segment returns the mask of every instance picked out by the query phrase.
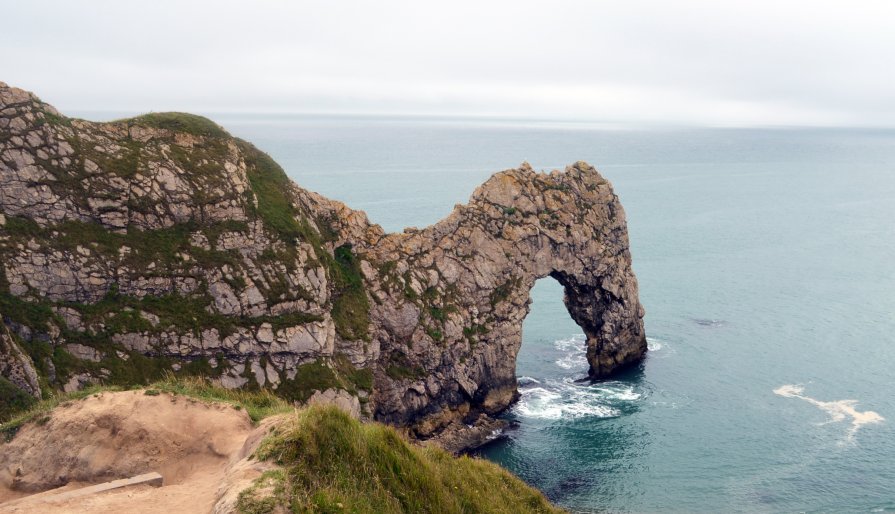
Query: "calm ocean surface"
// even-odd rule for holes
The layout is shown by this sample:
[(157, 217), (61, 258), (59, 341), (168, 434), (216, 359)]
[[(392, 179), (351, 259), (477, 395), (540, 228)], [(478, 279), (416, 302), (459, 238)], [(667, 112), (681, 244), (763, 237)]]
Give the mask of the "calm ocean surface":
[(895, 131), (852, 130), (628, 129), (587, 124), (411, 118), (294, 117), (214, 115), (230, 131), (269, 152), (300, 185), (361, 209), (388, 231), (431, 224), (446, 215), (492, 173), (528, 161), (537, 169), (552, 169), (583, 159), (596, 166), (613, 184), (628, 214), (634, 268), (639, 280), (651, 353), (641, 367), (613, 380), (589, 385), (573, 382), (586, 374), (582, 334), (563, 308), (561, 288), (550, 277), (537, 283), (518, 362), (522, 399), (506, 416), (516, 427), (479, 454), (505, 466), (574, 512), (848, 512), (895, 511), (895, 243)]

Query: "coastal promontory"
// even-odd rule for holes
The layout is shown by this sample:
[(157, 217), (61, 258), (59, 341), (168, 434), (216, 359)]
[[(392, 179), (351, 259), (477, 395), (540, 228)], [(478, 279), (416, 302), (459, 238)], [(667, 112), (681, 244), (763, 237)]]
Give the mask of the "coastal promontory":
[(0, 83), (0, 315), (0, 392), (25, 403), (53, 391), (73, 391), (97, 383), (128, 386), (150, 382), (168, 374), (206, 376), (225, 388), (269, 389), (291, 402), (335, 402), (359, 417), (388, 423), (419, 439), (432, 439), (453, 451), (476, 444), (495, 427), (493, 416), (508, 407), (517, 395), (515, 364), (534, 281), (549, 275), (564, 286), (567, 311), (585, 333), (590, 378), (599, 379), (643, 359), (646, 343), (636, 279), (632, 270), (624, 211), (609, 182), (583, 161), (545, 174), (525, 164), (495, 174), (442, 221), (425, 228), (386, 233), (363, 213), (295, 185), (269, 156), (205, 118), (182, 113), (156, 113), (101, 124), (64, 116), (31, 93)]

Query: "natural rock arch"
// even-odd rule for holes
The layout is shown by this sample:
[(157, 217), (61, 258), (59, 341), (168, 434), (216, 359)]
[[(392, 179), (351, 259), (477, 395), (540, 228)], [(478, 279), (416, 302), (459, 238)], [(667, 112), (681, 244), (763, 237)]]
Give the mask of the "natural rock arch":
[(492, 414), (506, 408), (516, 396), (515, 360), (521, 343), (521, 327), (530, 305), (529, 293), (536, 280), (550, 275), (564, 286), (566, 308), (587, 336), (588, 375), (598, 379), (641, 359), (647, 349), (636, 280), (632, 270), (624, 212), (608, 181), (586, 163), (577, 163), (563, 170), (537, 174), (528, 164), (496, 174), (474, 192), (468, 205), (459, 206), (445, 219), (429, 228), (384, 236), (367, 249), (372, 261), (381, 263), (377, 270), (367, 269), (371, 285), (373, 334), (380, 351), (375, 393), (376, 418), (395, 424), (414, 424), (418, 436), (431, 435), (457, 419), (472, 423), (481, 414)]
[(529, 308), (529, 291), (538, 277), (553, 276), (565, 286), (568, 312), (586, 333), (591, 377), (600, 378), (641, 359), (646, 348), (637, 283), (632, 271), (624, 212), (609, 183), (594, 168), (579, 162), (561, 171), (537, 174), (529, 165), (495, 174), (445, 219), (425, 229), (387, 235), (362, 212), (296, 186), (270, 157), (204, 118), (181, 113), (157, 113), (103, 124), (67, 118), (32, 94), (0, 83), (0, 316), (0, 377), (24, 394), (39, 396), (41, 387), (70, 390), (101, 381), (129, 385), (173, 371), (206, 373), (224, 387), (261, 386), (302, 403), (318, 391), (351, 395), (362, 415), (409, 428), (416, 436), (429, 437), (468, 423), (488, 427), (489, 415), (508, 407), (516, 395), (515, 359), (521, 343), (521, 327)]

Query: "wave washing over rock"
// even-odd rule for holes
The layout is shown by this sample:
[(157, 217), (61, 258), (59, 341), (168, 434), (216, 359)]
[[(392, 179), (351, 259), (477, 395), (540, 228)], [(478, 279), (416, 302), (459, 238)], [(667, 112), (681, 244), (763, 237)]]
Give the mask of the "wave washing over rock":
[(74, 390), (96, 382), (119, 384), (143, 383), (167, 372), (208, 375), (225, 387), (267, 387), (296, 402), (328, 390), (367, 417), (407, 428), (409, 434), (457, 450), (485, 439), (498, 423), (490, 416), (505, 409), (518, 397), (515, 363), (533, 282), (549, 274), (565, 287), (565, 306), (583, 331), (589, 377), (602, 378), (642, 359), (647, 349), (636, 280), (632, 270), (624, 211), (610, 185), (594, 168), (582, 162), (545, 174), (525, 165), (495, 174), (445, 219), (429, 227), (388, 234), (361, 212), (296, 186), (270, 157), (204, 118), (180, 113), (152, 114), (103, 124), (65, 117), (32, 94), (0, 83), (0, 255), (0, 309), (6, 330), (1, 334), (0, 380), (35, 398), (48, 389)]
[[(580, 376), (588, 370), (588, 364), (586, 358), (586, 337), (582, 334), (576, 334), (570, 337), (554, 341), (553, 345), (559, 355), (553, 363), (562, 370), (562, 375), (538, 379), (527, 376), (519, 377), (520, 400), (512, 407), (512, 412), (519, 417), (552, 420), (582, 418), (603, 418), (616, 417), (622, 414), (622, 409), (642, 399), (644, 395), (629, 384), (610, 380), (593, 383), (582, 382)], [(653, 344), (652, 339), (647, 342)]]

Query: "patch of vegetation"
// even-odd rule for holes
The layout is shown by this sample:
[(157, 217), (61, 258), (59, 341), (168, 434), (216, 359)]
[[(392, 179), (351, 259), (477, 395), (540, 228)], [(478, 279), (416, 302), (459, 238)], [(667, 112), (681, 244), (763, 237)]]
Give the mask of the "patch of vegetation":
[(117, 388), (104, 388), (93, 386), (76, 392), (51, 395), (25, 409), (13, 411), (0, 418), (0, 432), (5, 442), (11, 441), (22, 427), (29, 422), (36, 422), (44, 420), (41, 424), (45, 423), (47, 415), (50, 411), (59, 405), (66, 402), (85, 398), (93, 394), (103, 391), (110, 391), (121, 390)]
[(425, 331), (434, 341), (439, 342), (443, 340), (443, 334), (441, 330), (437, 328), (431, 327), (426, 327)]
[(334, 371), (321, 359), (298, 366), (294, 379), (283, 379), (277, 389), (277, 394), (290, 401), (304, 402), (317, 390), (322, 391), (332, 388), (344, 388), (343, 384), (339, 379)]
[(446, 316), (444, 309), (438, 307), (430, 306), (429, 309), (430, 316), (434, 319), (444, 323)]
[(251, 487), (240, 492), (236, 507), (238, 512), (242, 514), (269, 514), (277, 512), (278, 506), (287, 504), (285, 484), (286, 476), (284, 470), (277, 469), (267, 471), (255, 481)]
[(0, 375), (0, 419), (6, 419), (11, 417), (15, 414), (29, 409), (36, 401), (33, 397), (23, 391)]
[[(262, 419), (273, 415), (291, 412), (295, 409), (290, 403), (266, 390), (256, 391), (248, 391), (243, 389), (231, 390), (212, 384), (206, 377), (178, 377), (169, 372), (161, 379), (145, 387), (145, 394), (151, 396), (166, 393), (188, 397), (211, 403), (226, 403), (240, 410), (245, 410), (255, 424)], [(100, 393), (127, 390), (119, 386), (91, 386), (82, 390), (70, 393), (57, 393), (48, 395), (45, 399), (17, 409), (12, 409), (0, 414), (0, 434), (8, 441), (12, 439), (21, 427), (30, 422), (42, 423), (47, 421), (51, 411), (58, 406), (67, 402), (78, 400)], [(0, 393), (1, 398), (7, 397)]]
[(357, 390), (372, 391), (373, 387), (373, 371), (369, 368), (356, 368), (344, 354), (338, 354), (333, 358), (334, 367), (340, 376), (346, 381), (348, 386), (346, 390), (353, 393)]
[[(327, 270), (334, 287), (332, 316), (340, 336), (350, 340), (368, 339), (369, 305), (359, 267), (359, 261), (348, 244), (337, 248), (332, 256), (323, 246), (323, 240), (335, 237), (324, 220), (316, 220), (324, 234), (318, 233), (293, 202), (289, 192), (293, 185), (283, 170), (272, 158), (245, 141), (236, 140), (242, 150), (248, 167), (247, 175), (257, 202), (249, 202), (265, 225), (289, 245), (293, 245), (297, 239), (311, 244), (322, 264)], [(269, 298), (277, 298), (283, 292), (275, 289), (266, 293)]]
[(355, 395), (360, 391), (371, 391), (373, 387), (373, 374), (371, 369), (360, 369), (355, 367), (345, 355), (338, 354), (330, 361), (320, 359), (300, 365), (297, 369), (295, 377), (291, 380), (285, 377), (281, 377), (281, 382), (276, 391), (277, 395), (291, 401), (303, 402), (312, 396), (315, 391), (324, 391), (328, 389), (341, 389)]
[(483, 325), (479, 324), (475, 324), (468, 327), (464, 327), (463, 331), (463, 335), (467, 338), (472, 338), (477, 335), (481, 335), (487, 333), (487, 327)]
[(8, 292), (8, 286), (0, 292), (0, 312), (4, 317), (33, 329), (40, 330), (46, 328), (48, 320), (55, 319), (55, 315), (47, 302), (28, 302)]
[[(89, 159), (98, 165), (100, 169), (112, 172), (121, 177), (128, 178), (135, 176), (139, 170), (141, 162), (141, 151), (144, 145), (137, 141), (129, 139), (120, 141), (121, 149), (119, 154), (112, 156), (98, 151), (88, 145), (79, 145), (80, 155), (81, 159), (85, 158)], [(82, 173), (86, 174), (86, 170)]]
[(415, 303), (419, 298), (418, 294), (411, 286), (412, 282), (412, 278), (410, 269), (403, 274), (404, 294), (405, 298)]
[(227, 389), (213, 384), (205, 377), (179, 377), (169, 373), (163, 379), (148, 386), (162, 392), (194, 398), (211, 403), (222, 403), (229, 404), (235, 408), (246, 411), (252, 421), (256, 423), (262, 419), (274, 415), (292, 412), (294, 408), (291, 403), (286, 401), (268, 390), (251, 391), (243, 389)]
[(44, 122), (50, 125), (54, 126), (58, 126), (71, 127), (71, 121), (72, 119), (53, 112), (43, 107), (38, 103), (37, 106), (42, 114), (43, 114)]
[(343, 338), (351, 340), (369, 340), (369, 302), (364, 287), (358, 258), (353, 254), (351, 246), (346, 244), (335, 249), (334, 256), (335, 266), (332, 267), (332, 276), (334, 284), (334, 292), (332, 316), (337, 331)]
[(179, 112), (164, 112), (162, 113), (151, 113), (131, 118), (115, 121), (119, 123), (125, 123), (129, 125), (136, 125), (187, 133), (198, 136), (221, 138), (231, 137), (225, 130), (215, 123), (204, 117), (192, 114)]
[(291, 424), (280, 427), (261, 443), (255, 455), (260, 459), (273, 461), (284, 468), (283, 482), (262, 477), (256, 489), (269, 487), (274, 493), (263, 497), (277, 500), (262, 505), (262, 510), (251, 510), (257, 503), (244, 502), (240, 507), (244, 513), (274, 512), (275, 508), (296, 512), (407, 513), (557, 513), (562, 511), (551, 505), (542, 494), (496, 464), (478, 458), (454, 457), (440, 449), (430, 446), (420, 447), (409, 444), (392, 428), (376, 423), (361, 424), (337, 408), (315, 406), (298, 411)]
[(417, 366), (412, 365), (406, 355), (395, 352), (390, 355), (388, 365), (385, 370), (387, 375), (391, 378), (396, 380), (411, 379), (417, 379), (425, 376), (425, 370)]
[[(285, 172), (271, 157), (247, 142), (237, 139), (236, 141), (243, 153), (247, 166), (247, 177), (257, 200), (256, 213), (266, 226), (286, 242), (292, 244), (297, 238), (310, 243), (317, 249), (320, 245), (320, 236), (311, 227), (293, 202), (288, 192), (292, 189), (292, 184)], [(256, 205), (250, 201), (249, 206)]]
[(521, 284), (521, 280), (520, 276), (515, 278), (511, 278), (493, 290), (490, 296), (490, 303), (493, 308), (498, 304), (508, 299), (512, 292), (518, 288)]
[[(9, 217), (4, 228), (9, 235), (19, 241), (34, 239), (41, 241), (52, 241), (53, 250), (76, 251), (80, 247), (110, 258), (121, 259), (121, 263), (131, 268), (142, 269), (151, 264), (157, 267), (159, 272), (182, 267), (181, 253), (191, 255), (199, 265), (205, 268), (219, 268), (224, 265), (239, 266), (242, 259), (235, 250), (204, 250), (190, 245), (190, 234), (200, 228), (197, 224), (190, 222), (178, 224), (167, 228), (146, 231), (131, 227), (126, 233), (114, 233), (97, 223), (67, 221), (52, 227), (42, 228), (27, 218)], [(202, 230), (216, 237), (221, 233), (240, 225), (230, 222), (205, 226)], [(129, 250), (123, 258), (120, 253), (125, 246)]]

